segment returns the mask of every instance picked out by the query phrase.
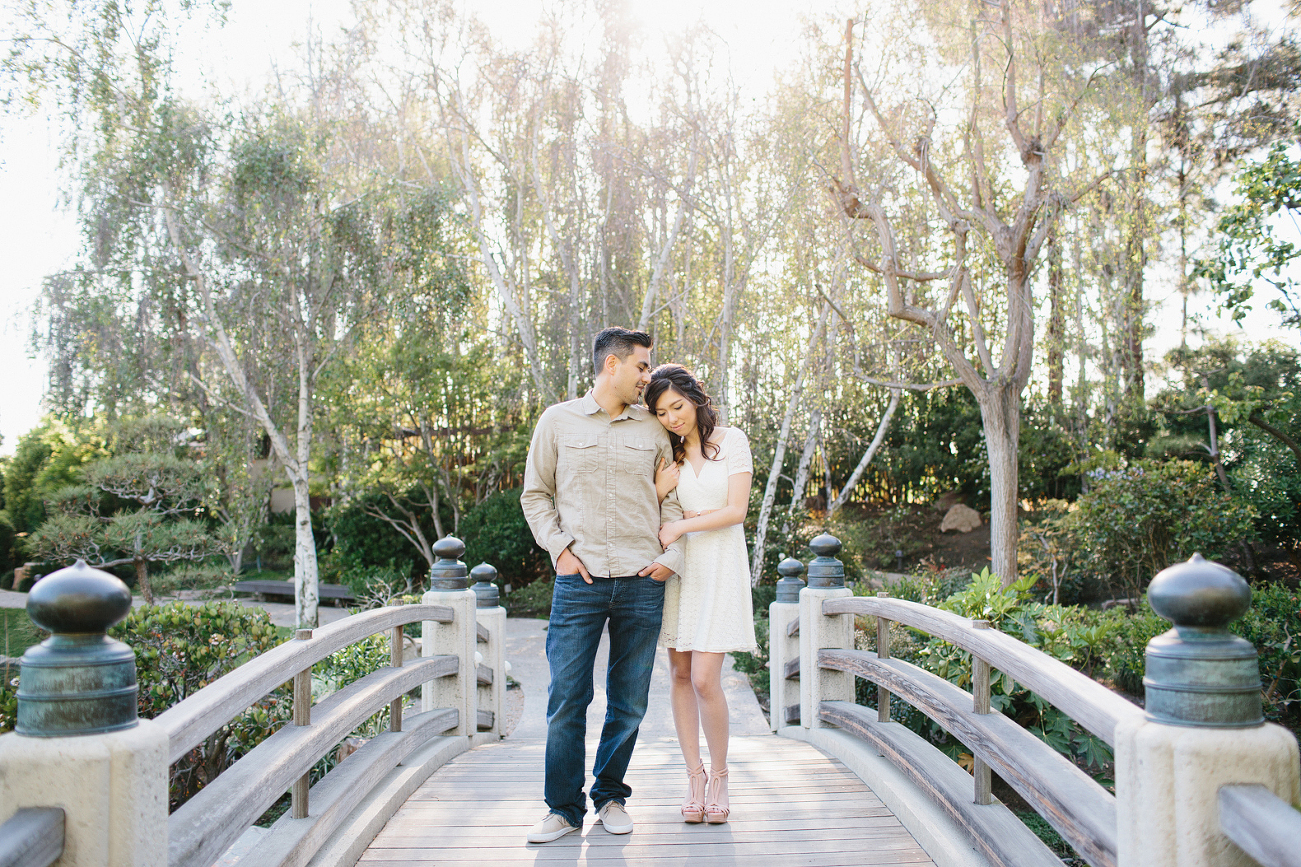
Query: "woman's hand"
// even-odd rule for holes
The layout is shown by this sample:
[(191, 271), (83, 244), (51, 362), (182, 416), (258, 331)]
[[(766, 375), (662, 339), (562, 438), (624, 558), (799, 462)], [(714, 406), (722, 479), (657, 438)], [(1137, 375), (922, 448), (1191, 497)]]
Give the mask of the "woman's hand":
[(657, 498), (661, 503), (669, 493), (677, 487), (679, 480), (680, 470), (677, 464), (667, 459), (662, 459), (655, 472), (655, 483)]
[(659, 531), (659, 540), (665, 549), (684, 535), (684, 530), (682, 529), (683, 521), (674, 521), (666, 524), (662, 525)]

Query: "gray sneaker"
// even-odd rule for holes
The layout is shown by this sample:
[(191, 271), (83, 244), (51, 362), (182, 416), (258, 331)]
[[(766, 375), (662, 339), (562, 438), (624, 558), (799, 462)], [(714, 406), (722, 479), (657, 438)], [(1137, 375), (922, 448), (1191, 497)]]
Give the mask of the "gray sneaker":
[(598, 819), (608, 833), (619, 835), (627, 834), (633, 831), (634, 824), (624, 805), (616, 801), (608, 801), (598, 812)]
[(577, 826), (572, 825), (562, 816), (554, 812), (550, 812), (532, 827), (527, 836), (527, 843), (545, 843), (553, 841), (571, 832), (579, 830)]

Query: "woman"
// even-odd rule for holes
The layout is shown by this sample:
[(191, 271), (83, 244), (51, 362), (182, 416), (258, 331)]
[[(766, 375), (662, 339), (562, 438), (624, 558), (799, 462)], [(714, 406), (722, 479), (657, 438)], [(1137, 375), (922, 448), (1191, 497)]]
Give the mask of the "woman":
[[(671, 698), (675, 726), (688, 771), (688, 792), (681, 811), (686, 823), (726, 823), (730, 811), (727, 786), (728, 709), (721, 685), (721, 669), (726, 651), (756, 651), (746, 544), (742, 525), (747, 513), (753, 466), (748, 441), (741, 430), (717, 426), (717, 414), (701, 385), (685, 367), (668, 363), (653, 370), (645, 401), (670, 434), (676, 464), (665, 463), (656, 474), (657, 492), (661, 499), (676, 487), (684, 512), (683, 519), (662, 526), (659, 539), (665, 547), (685, 535), (685, 563), (681, 575), (670, 578), (666, 587), (660, 645), (668, 648), (671, 673)], [(701, 757), (699, 732), (703, 726), (712, 766), (707, 775)]]

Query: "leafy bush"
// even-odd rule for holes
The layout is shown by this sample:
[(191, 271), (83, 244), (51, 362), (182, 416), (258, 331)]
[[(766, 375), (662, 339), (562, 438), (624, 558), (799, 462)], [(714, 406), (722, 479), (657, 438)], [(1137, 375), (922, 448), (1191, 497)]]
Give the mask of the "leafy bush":
[(1232, 631), (1252, 642), (1258, 652), (1262, 684), (1262, 696), (1266, 718), (1289, 726), (1295, 732), (1301, 731), (1301, 600), (1296, 589), (1280, 583), (1254, 585), (1251, 607), (1243, 617), (1229, 626)]
[(520, 504), (521, 487), (493, 494), (467, 512), (460, 521), (458, 531), (466, 546), (464, 561), (470, 569), (482, 562), (491, 563), (498, 571), (500, 585), (511, 584), (514, 589), (525, 587), (540, 578), (552, 574), (549, 554), (537, 545), (525, 519)]
[[(264, 610), (244, 607), (231, 601), (191, 605), (175, 602), (159, 606), (137, 607), (109, 634), (131, 646), (136, 656), (140, 715), (151, 719), (255, 656), (279, 644), (277, 631)], [(210, 736), (171, 768), (170, 801), (174, 810), (239, 757), (275, 731), (291, 714), (291, 694), (279, 691), (268, 696)]]
[(1116, 688), (1131, 695), (1140, 696), (1144, 691), (1142, 680), (1145, 674), (1145, 649), (1150, 640), (1170, 629), (1170, 623), (1157, 615), (1150, 607), (1145, 596), (1134, 612), (1119, 607), (1109, 612), (1116, 619), (1117, 625), (1107, 657), (1106, 672)]
[(544, 578), (533, 582), (521, 589), (515, 589), (509, 594), (500, 597), (501, 603), (507, 610), (509, 617), (549, 619), (555, 578)]
[[(400, 568), (409, 573), (418, 564), (423, 568), (426, 560), (414, 546), (387, 522), (367, 512), (367, 505), (376, 503), (383, 495), (373, 493), (330, 508), (323, 518), (333, 539), (332, 554), (341, 568), (365, 574), (366, 570), (377, 568)], [(423, 528), (429, 539), (437, 538), (433, 527)]]
[(1065, 546), (1075, 551), (1075, 568), (1088, 571), (1131, 598), (1138, 598), (1150, 579), (1163, 568), (1199, 552), (1209, 559), (1220, 559), (1254, 539), (1254, 511), (1249, 504), (1224, 492), (1208, 467), (1189, 462), (1139, 460), (1124, 468), (1095, 471), (1092, 490), (1078, 499), (1075, 510), (1067, 516), (1069, 538)]

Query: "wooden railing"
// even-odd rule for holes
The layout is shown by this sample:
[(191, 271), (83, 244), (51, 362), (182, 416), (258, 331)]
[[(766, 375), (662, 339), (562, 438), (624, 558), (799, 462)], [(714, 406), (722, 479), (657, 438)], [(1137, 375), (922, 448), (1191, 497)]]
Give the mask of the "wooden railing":
[[(977, 620), (880, 594), (857, 598), (844, 586), (838, 539), (823, 535), (810, 544), (818, 556), (808, 567), (808, 587), (798, 580), (803, 564), (784, 560), (769, 623), (771, 718), (774, 731), (815, 743), (863, 776), (939, 863), (968, 863), (974, 848), (990, 865), (1060, 867), (1060, 859), (991, 793), (991, 774), (997, 774), (1092, 867), (1235, 867), (1255, 863), (1269, 867), (1301, 867), (1301, 764), (1296, 737), (1261, 716), (1256, 651), (1226, 628), (1250, 606), (1250, 588), (1238, 575), (1197, 555), (1154, 576), (1148, 593), (1154, 610), (1175, 627), (1147, 645), (1146, 711), (1057, 660)], [(1114, 750), (1115, 795), (1034, 734), (990, 707), (991, 673), (997, 671), (1052, 705)], [(970, 692), (890, 653), (895, 623), (940, 639), (970, 654)], [(894, 699), (906, 701), (971, 751), (970, 774), (907, 726), (890, 720)], [(855, 677), (877, 686), (876, 709), (856, 704)], [(855, 640), (854, 629), (861, 620), (876, 644)]]
[[(353, 807), (393, 768), (431, 739), (459, 726), (458, 708), (434, 708), (403, 718), (402, 696), (417, 687), (458, 673), (462, 662), (454, 655), (434, 655), (403, 659), (402, 628), (407, 624), (425, 622), (452, 624), (455, 611), (449, 606), (419, 604), (378, 609), (351, 616), (316, 630), (300, 630), (297, 638), (256, 657), (156, 718), (168, 733), (170, 762), (174, 762), (292, 677), (294, 684), (294, 718), (209, 783), (172, 814), (168, 821), (168, 862), (171, 867), (208, 867), (288, 789), (292, 791), (291, 819), (277, 823), (272, 832), (242, 864), (304, 864), (348, 816)], [(390, 634), (390, 664), (338, 690), (315, 705), (311, 704), (311, 667), (346, 646), (385, 631)], [(389, 730), (372, 739), (308, 790), (308, 771), (357, 726), (387, 706), (391, 710)], [(477, 680), (492, 682), (491, 669), (479, 672)], [(480, 623), (476, 630), (485, 641), (489, 634)]]
[(1221, 827), (1228, 838), (1263, 867), (1301, 867), (1301, 812), (1261, 785), (1227, 785), (1220, 788), (1217, 795)]
[(64, 851), (65, 813), (62, 808), (22, 808), (6, 821), (0, 824), (0, 867), (49, 867), (61, 857)]
[[(843, 701), (819, 702), (819, 717), (876, 745), (969, 832), (974, 844), (996, 863), (1024, 863), (1024, 841), (1019, 839), (1016, 853), (1004, 851), (1007, 835), (990, 826), (991, 812), (980, 808), (991, 803), (990, 769), (1009, 785), (1093, 867), (1115, 867), (1117, 858), (1115, 797), (1064, 756), (1012, 720), (990, 709), (989, 686), (991, 669), (1001, 671), (1058, 708), (1108, 745), (1114, 745), (1116, 728), (1123, 720), (1141, 718), (1142, 710), (1076, 670), (981, 622), (919, 604), (890, 598), (852, 597), (823, 601), (822, 615), (844, 614), (877, 618), (877, 651), (820, 649), (817, 666), (863, 677), (879, 686), (877, 711)], [(969, 693), (938, 676), (889, 655), (890, 624), (898, 623), (943, 639), (972, 654), (973, 693)], [(951, 786), (953, 763), (923, 739), (906, 736), (902, 726), (889, 724), (889, 701), (896, 695), (943, 727), (971, 750), (974, 760), (974, 794)]]

